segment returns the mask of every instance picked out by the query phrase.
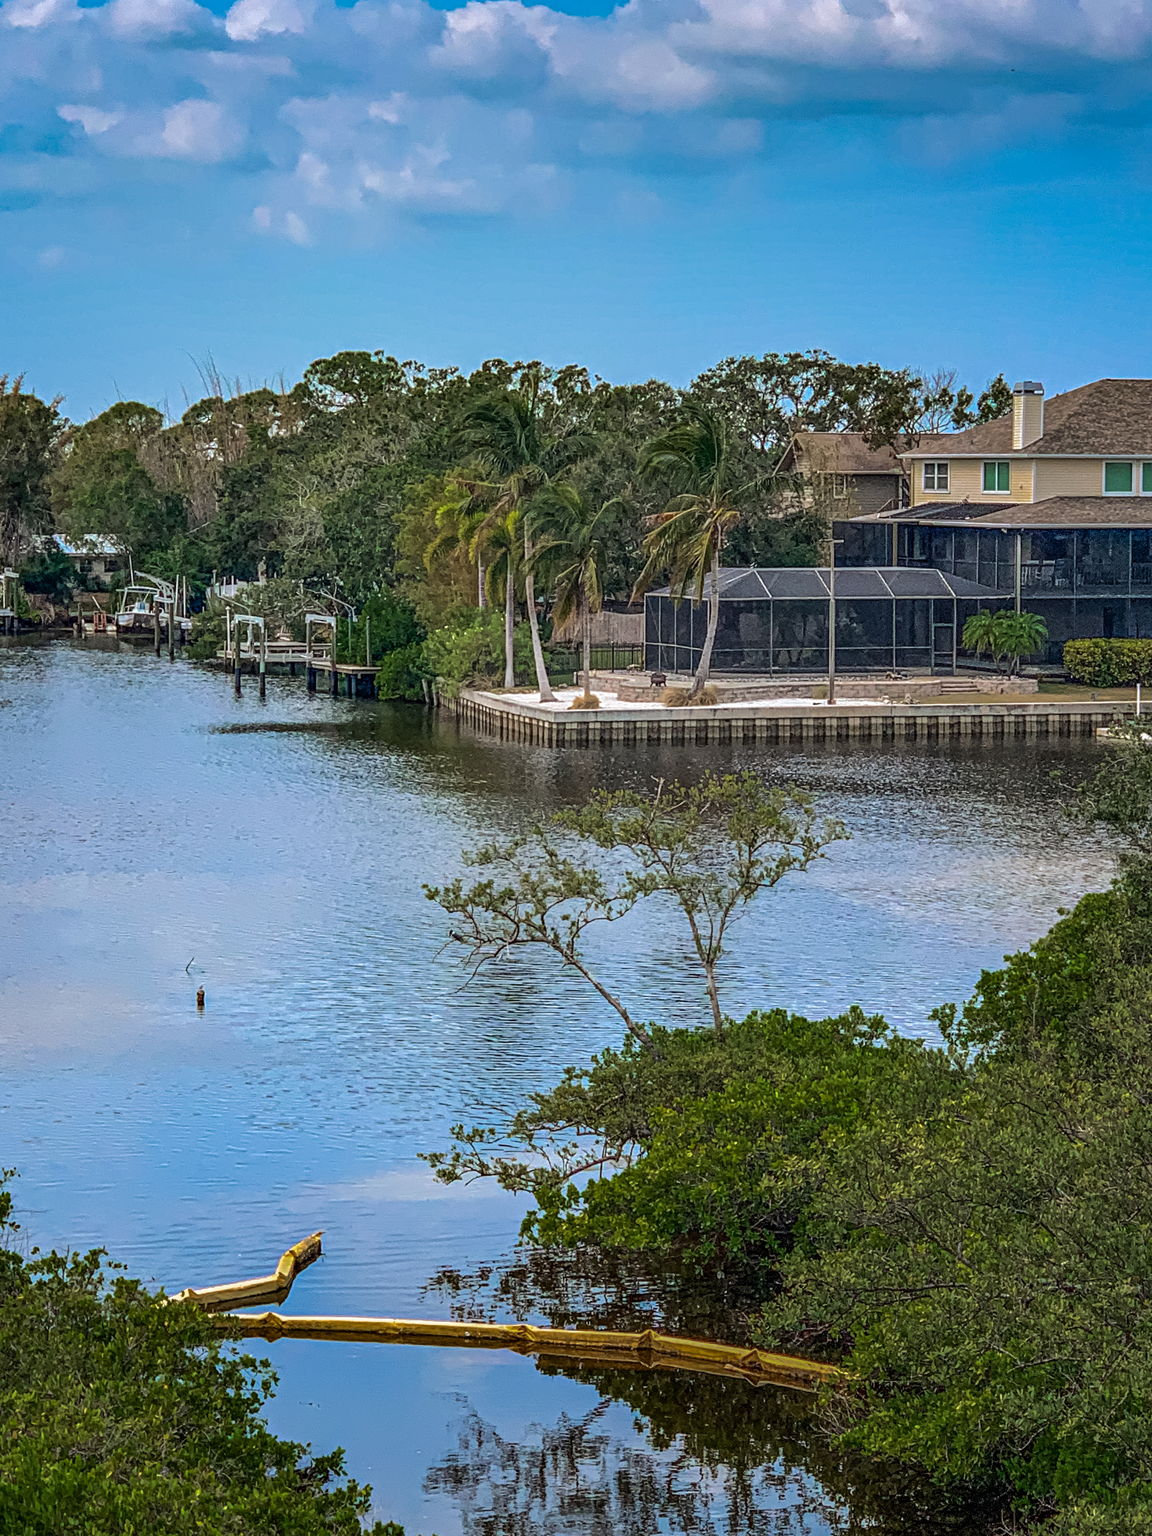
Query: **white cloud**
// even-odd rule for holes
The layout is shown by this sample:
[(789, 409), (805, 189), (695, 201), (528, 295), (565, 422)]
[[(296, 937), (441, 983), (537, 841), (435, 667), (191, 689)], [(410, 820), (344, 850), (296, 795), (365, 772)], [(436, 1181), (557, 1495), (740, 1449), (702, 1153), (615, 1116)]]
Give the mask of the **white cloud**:
[[(116, 0), (82, 8), (73, 0), (0, 0), (0, 104), (9, 120), (48, 130), (61, 119), (78, 127), (63, 156), (83, 186), (86, 156), (115, 159), (118, 178), (134, 158), (177, 179), (184, 163), (221, 164), (220, 176), (240, 176), (255, 230), (298, 242), (321, 239), (328, 221), (535, 208), (593, 165), (632, 179), (638, 207), (646, 195), (645, 163), (661, 156), (703, 167), (766, 158), (788, 128), (764, 132), (772, 121), (861, 112), (901, 127), (887, 130), (896, 153), (989, 155), (1012, 136), (1051, 140), (1083, 118), (1094, 123), (1141, 100), (1152, 53), (1152, 0), (629, 0), (607, 17), (577, 17), (515, 0), (474, 0), (447, 12), (423, 0), (236, 0), (222, 19), (194, 0)], [(44, 184), (61, 172), (44, 161)]]
[(259, 205), (252, 211), (252, 227), (260, 233), (283, 237), (300, 246), (309, 244), (311, 239), (310, 231), (304, 219), (291, 209), (278, 212), (267, 205)]
[(79, 18), (79, 12), (74, 0), (9, 0), (0, 7), (0, 21), (11, 27), (22, 29), (36, 29)]
[(300, 35), (306, 33), (313, 17), (314, 7), (303, 0), (237, 0), (226, 15), (225, 26), (226, 34), (235, 41), (251, 42), (267, 36)]
[(487, 79), (521, 77), (527, 72), (542, 78), (547, 71), (551, 46), (558, 30), (558, 17), (543, 6), (524, 6), (513, 0), (469, 0), (464, 7), (445, 13), (441, 42), (431, 52), (432, 61), (440, 67), (463, 74)]
[(106, 132), (121, 122), (124, 113), (114, 110), (108, 110), (93, 106), (75, 105), (62, 105), (58, 110), (58, 115), (62, 120), (76, 124), (89, 136), (97, 136)]
[(130, 39), (148, 39), (185, 34), (198, 30), (210, 23), (211, 15), (192, 0), (113, 0), (103, 8), (103, 18), (114, 33)]
[(226, 159), (238, 146), (241, 135), (219, 104), (203, 99), (189, 99), (171, 106), (163, 113), (163, 125), (158, 142), (152, 153), (210, 163)]

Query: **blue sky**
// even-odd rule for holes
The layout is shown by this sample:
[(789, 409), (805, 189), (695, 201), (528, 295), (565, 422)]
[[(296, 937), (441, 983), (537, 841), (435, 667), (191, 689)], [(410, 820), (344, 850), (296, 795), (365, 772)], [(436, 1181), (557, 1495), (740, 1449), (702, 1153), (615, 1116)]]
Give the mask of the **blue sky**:
[(583, 362), (606, 377), (687, 379), (725, 354), (822, 346), (850, 359), (956, 370), (978, 386), (996, 372), (1041, 378), (1051, 391), (1102, 375), (1152, 375), (1152, 103), (1152, 0), (635, 0), (614, 9), (592, 0), (550, 6), (495, 0), (431, 6), (426, 0), (248, 0), (202, 5), (193, 0), (3, 0), (0, 4), (0, 371), (19, 372), (79, 417), (123, 396), (182, 410), (208, 361), (244, 385), (295, 377), (313, 357), (354, 346), (469, 367), (491, 355)]

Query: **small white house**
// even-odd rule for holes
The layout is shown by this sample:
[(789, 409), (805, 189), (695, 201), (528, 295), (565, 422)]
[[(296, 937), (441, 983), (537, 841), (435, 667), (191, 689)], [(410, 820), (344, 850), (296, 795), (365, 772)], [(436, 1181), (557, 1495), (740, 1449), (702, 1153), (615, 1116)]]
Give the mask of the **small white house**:
[(78, 575), (88, 583), (106, 588), (122, 584), (123, 575), (129, 570), (128, 550), (117, 540), (104, 535), (90, 534), (71, 539), (61, 534), (52, 534), (50, 538), (55, 547), (71, 561)]

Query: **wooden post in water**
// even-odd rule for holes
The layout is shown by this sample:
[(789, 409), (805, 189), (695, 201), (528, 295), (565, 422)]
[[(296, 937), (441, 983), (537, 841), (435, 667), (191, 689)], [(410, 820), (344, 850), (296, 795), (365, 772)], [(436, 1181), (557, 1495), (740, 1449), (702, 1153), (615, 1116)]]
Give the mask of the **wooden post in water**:
[(260, 656), (259, 661), (259, 697), (262, 701), (266, 699), (267, 638), (265, 621), (261, 626)]
[(161, 653), (161, 644), (159, 599), (157, 594), (153, 608), (153, 631), (154, 653), (158, 658)]
[(176, 587), (174, 587), (172, 602), (168, 607), (168, 657), (170, 661), (175, 659), (176, 611)]
[(242, 693), (241, 667), (240, 630), (238, 618), (234, 617), (232, 627), (233, 655), (233, 686), (235, 695), (239, 697)]

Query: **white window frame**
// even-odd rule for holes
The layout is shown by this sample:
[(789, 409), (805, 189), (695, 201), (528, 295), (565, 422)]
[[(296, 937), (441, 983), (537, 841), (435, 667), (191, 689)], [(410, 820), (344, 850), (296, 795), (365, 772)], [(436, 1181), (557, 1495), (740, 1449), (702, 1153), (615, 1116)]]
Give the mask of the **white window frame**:
[[(924, 461), (922, 465), (921, 487), (924, 491), (945, 492), (950, 492), (950, 461), (940, 461)], [(928, 474), (930, 467), (933, 472), (933, 484), (929, 485), (928, 480)], [(941, 485), (939, 477), (942, 469), (944, 478)]]
[[(1102, 467), (1102, 495), (1129, 496), (1136, 494), (1134, 487), (1136, 483), (1136, 465), (1133, 461), (1120, 459), (1122, 460), (1104, 460)], [(1110, 490), (1107, 486), (1107, 476), (1109, 467), (1114, 464), (1122, 464), (1127, 466), (1131, 472), (1131, 478), (1129, 486), (1126, 490)]]
[[(999, 460), (982, 461), (981, 472), (981, 484), (982, 494), (1003, 495), (1011, 495), (1011, 461)], [(998, 489), (991, 489), (985, 485), (986, 474), (987, 468), (991, 465), (998, 465), (1005, 464), (1008, 470), (1008, 483), (1003, 490)]]

